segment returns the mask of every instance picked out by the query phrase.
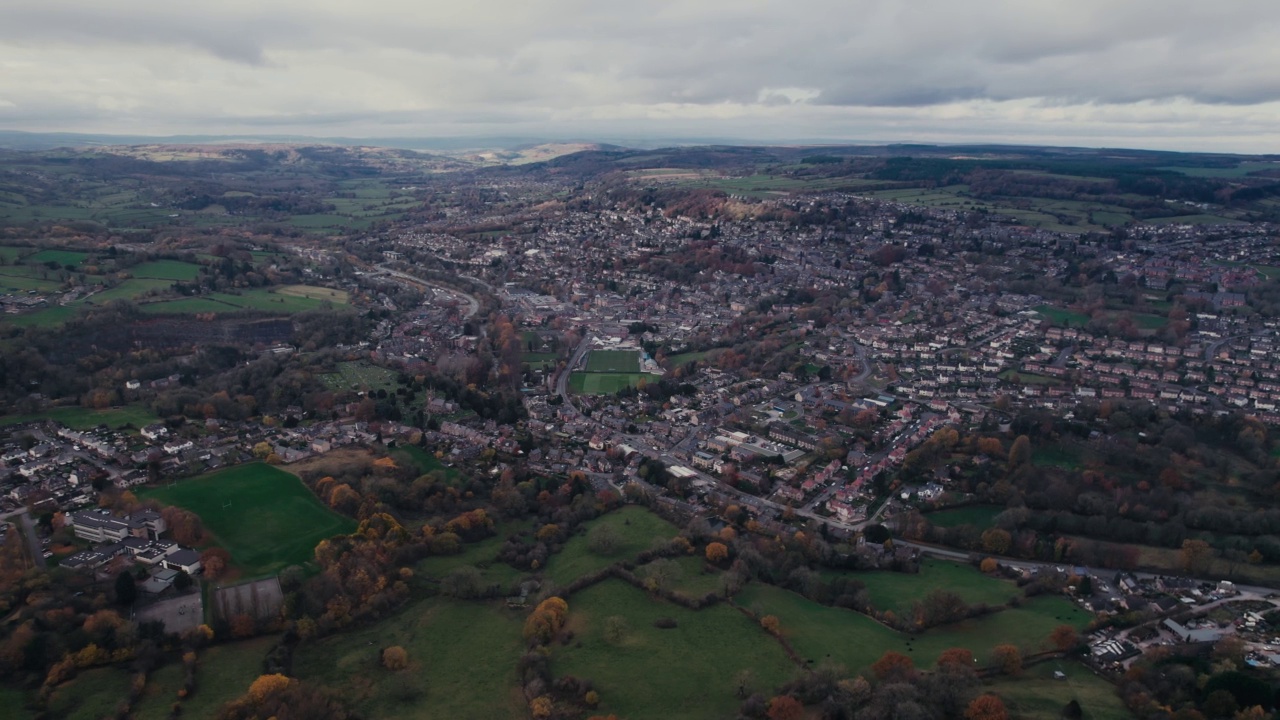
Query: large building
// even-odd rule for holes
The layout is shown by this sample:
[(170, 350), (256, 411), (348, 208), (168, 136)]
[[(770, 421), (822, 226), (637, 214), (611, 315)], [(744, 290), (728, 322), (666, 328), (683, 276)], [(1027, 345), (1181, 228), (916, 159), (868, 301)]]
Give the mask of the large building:
[(167, 529), (167, 524), (158, 512), (143, 509), (125, 517), (118, 517), (105, 509), (77, 511), (67, 514), (67, 520), (77, 537), (95, 542), (118, 542), (130, 537), (157, 540)]

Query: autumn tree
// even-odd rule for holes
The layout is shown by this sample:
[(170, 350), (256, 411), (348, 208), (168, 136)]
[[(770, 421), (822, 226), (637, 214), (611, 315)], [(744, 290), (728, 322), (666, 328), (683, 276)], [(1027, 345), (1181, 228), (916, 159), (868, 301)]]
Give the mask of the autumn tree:
[(706, 559), (712, 563), (720, 563), (727, 559), (729, 554), (727, 546), (719, 542), (712, 542), (707, 545), (705, 552)]
[(804, 713), (803, 705), (796, 699), (789, 695), (779, 695), (769, 700), (767, 717), (771, 720), (801, 720)]
[(1080, 642), (1080, 637), (1076, 629), (1069, 625), (1060, 625), (1053, 630), (1050, 635), (1050, 640), (1057, 649), (1064, 652), (1071, 650), (1078, 646)]
[(767, 615), (761, 618), (760, 623), (761, 627), (766, 630), (769, 634), (776, 636), (780, 633), (780, 621), (775, 615)]
[(1004, 673), (1008, 675), (1016, 675), (1021, 672), (1023, 660), (1021, 653), (1017, 646), (1008, 643), (996, 645), (992, 651), (992, 658), (996, 665)]
[(971, 669), (975, 666), (975, 658), (972, 652), (966, 648), (950, 648), (941, 653), (936, 664), (939, 669), (958, 669), (960, 668)]
[(1015, 470), (1030, 462), (1032, 453), (1030, 439), (1025, 435), (1019, 435), (1015, 440), (1009, 450), (1007, 464), (1010, 471)]
[(1006, 554), (1011, 546), (1012, 542), (1011, 534), (1006, 530), (998, 528), (990, 528), (982, 533), (981, 540), (984, 551), (995, 554)]
[(983, 559), (980, 564), (980, 571), (987, 574), (991, 574), (997, 571), (998, 567), (998, 561), (994, 558), (989, 557)]
[(914, 663), (907, 655), (893, 651), (886, 651), (880, 658), (871, 665), (871, 670), (879, 680), (898, 680), (912, 677), (915, 673)]
[(1206, 541), (1197, 539), (1185, 539), (1182, 544), (1180, 552), (1180, 560), (1183, 570), (1192, 574), (1203, 574), (1208, 570), (1212, 561), (1212, 548)]
[(382, 663), (385, 668), (392, 671), (396, 671), (401, 670), (407, 667), (409, 660), (407, 651), (401, 646), (395, 645), (382, 650)]
[(261, 675), (250, 685), (247, 695), (254, 704), (261, 704), (271, 695), (285, 690), (291, 682), (290, 678), (278, 673), (277, 674)]
[(223, 548), (213, 547), (205, 550), (201, 553), (200, 560), (203, 574), (207, 579), (216, 580), (221, 579), (228, 568), (230, 560), (230, 553)]
[(975, 698), (967, 707), (964, 715), (967, 720), (1008, 720), (1008, 715), (1006, 709), (1001, 699), (996, 695), (988, 693)]
[(541, 643), (549, 642), (562, 628), (568, 613), (568, 605), (561, 597), (551, 597), (540, 603), (526, 620), (524, 627), (524, 638)]

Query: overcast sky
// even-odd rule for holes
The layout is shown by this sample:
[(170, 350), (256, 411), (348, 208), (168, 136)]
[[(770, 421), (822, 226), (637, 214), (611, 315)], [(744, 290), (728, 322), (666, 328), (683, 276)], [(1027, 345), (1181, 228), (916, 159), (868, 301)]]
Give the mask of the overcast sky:
[(763, 140), (818, 138), (883, 141), (1050, 143), (1280, 153), (1280, 2), (1272, 0), (552, 0), (229, 0), (202, 3), (166, 0), (3, 0), (0, 4), (0, 129), (137, 134), (295, 134), (366, 137), (490, 135), (593, 139), (612, 138), (718, 137)]

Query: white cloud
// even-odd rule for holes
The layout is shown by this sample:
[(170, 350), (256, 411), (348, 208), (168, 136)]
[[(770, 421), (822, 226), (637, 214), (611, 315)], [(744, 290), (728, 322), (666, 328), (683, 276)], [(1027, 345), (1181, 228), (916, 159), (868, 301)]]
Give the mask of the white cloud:
[(800, 1), (656, 0), (628, 4), (578, 0), (440, 2), (316, 0), (231, 1), (202, 5), (144, 0), (59, 0), (7, 0), (0, 10), (0, 125), (12, 129), (147, 133), (279, 132), (346, 135), (520, 133), (532, 135), (730, 136), (775, 139), (815, 137), (888, 140), (1053, 142), (1280, 151), (1271, 122), (1280, 98), (1280, 6), (1270, 0), (1240, 0), (1211, 4), (1181, 0), (911, 0), (812, 0)]

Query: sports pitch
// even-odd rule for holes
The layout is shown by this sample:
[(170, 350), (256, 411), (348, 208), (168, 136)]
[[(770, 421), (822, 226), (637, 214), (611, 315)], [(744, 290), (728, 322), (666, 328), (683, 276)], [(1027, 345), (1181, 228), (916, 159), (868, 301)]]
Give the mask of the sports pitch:
[(640, 369), (639, 352), (632, 350), (593, 350), (588, 354), (585, 371), (589, 373), (637, 373)]
[(272, 574), (289, 565), (309, 562), (320, 540), (354, 531), (356, 523), (331, 511), (293, 475), (263, 463), (251, 463), (204, 475), (170, 485), (144, 488), (138, 496), (189, 509), (199, 515), (208, 534), (231, 553), (233, 563), (249, 576)]

